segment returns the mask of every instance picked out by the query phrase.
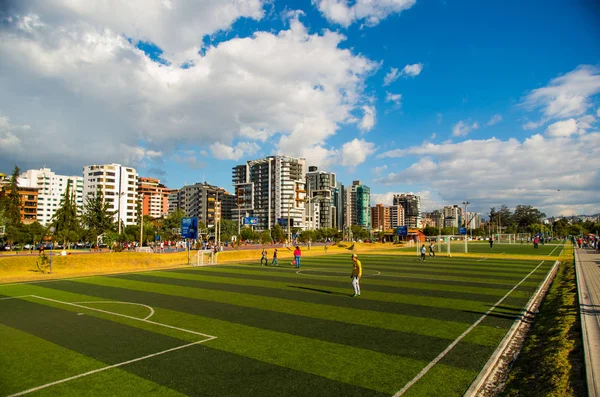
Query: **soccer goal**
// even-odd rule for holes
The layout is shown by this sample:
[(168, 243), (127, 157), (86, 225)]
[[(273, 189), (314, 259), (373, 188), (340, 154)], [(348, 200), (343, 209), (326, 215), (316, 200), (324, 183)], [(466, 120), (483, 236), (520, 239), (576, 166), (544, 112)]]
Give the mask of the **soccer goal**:
[(468, 253), (468, 247), (465, 243), (466, 235), (437, 235), (436, 241), (434, 245), (437, 249), (438, 254), (445, 254), (450, 257), (453, 252), (460, 253)]
[(516, 234), (498, 234), (497, 237), (497, 243), (508, 244), (515, 244), (516, 242)]
[(198, 250), (197, 253), (197, 258), (196, 263), (192, 266), (202, 266), (213, 265), (217, 264), (216, 257), (214, 251), (209, 249), (210, 250)]

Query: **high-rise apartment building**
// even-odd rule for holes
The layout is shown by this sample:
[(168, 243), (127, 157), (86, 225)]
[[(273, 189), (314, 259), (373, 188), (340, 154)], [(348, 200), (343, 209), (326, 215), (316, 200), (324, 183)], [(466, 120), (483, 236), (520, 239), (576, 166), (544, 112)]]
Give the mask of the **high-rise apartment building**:
[(174, 212), (179, 209), (178, 200), (178, 190), (172, 189), (171, 189), (168, 195), (168, 206), (167, 213), (170, 214)]
[(371, 215), (372, 229), (377, 230), (384, 231), (391, 228), (391, 222), (390, 207), (385, 206), (382, 204), (376, 204), (376, 206), (371, 208)]
[(115, 213), (114, 218), (116, 223), (119, 218), (123, 226), (133, 225), (137, 223), (137, 203), (138, 199), (137, 190), (138, 179), (137, 172), (134, 168), (128, 167), (113, 163), (114, 164), (95, 165), (91, 165), (83, 167), (83, 197), (84, 201), (89, 197), (94, 197), (99, 191), (103, 196), (104, 202), (108, 204), (108, 210)]
[[(20, 214), (21, 222), (25, 224), (30, 224), (37, 221), (38, 203), (38, 194), (39, 188), (35, 187), (30, 187), (22, 184), (21, 178), (18, 178), (17, 183), (17, 192), (20, 198)], [(10, 179), (6, 177), (6, 174), (0, 173), (0, 198), (1, 198), (10, 194)], [(0, 228), (6, 225), (0, 224)]]
[[(258, 218), (258, 223), (254, 226), (259, 230), (271, 229), (276, 224), (286, 225), (289, 218), (291, 226), (307, 227), (305, 219), (306, 183), (306, 159), (283, 156), (269, 156), (262, 159), (249, 161), (244, 164), (233, 167), (232, 179), (240, 204), (241, 216), (252, 216)], [(234, 209), (234, 214), (237, 214), (237, 209)]]
[(236, 197), (222, 188), (204, 182), (186, 186), (179, 189), (177, 198), (178, 206), (188, 217), (196, 217), (208, 227), (214, 227), (216, 221), (220, 219), (232, 220), (233, 216), (232, 211), (235, 206), (236, 201)]
[(444, 218), (444, 227), (450, 227), (455, 228), (462, 227), (461, 218), (461, 208), (457, 205), (452, 205), (450, 206), (444, 206), (442, 210)]
[(407, 194), (393, 194), (393, 205), (401, 205), (404, 209), (405, 225), (411, 228), (420, 228), (421, 226), (420, 196), (411, 193)]
[(41, 224), (45, 226), (49, 225), (53, 217), (60, 205), (69, 184), (70, 188), (71, 199), (75, 202), (79, 215), (83, 210), (83, 178), (80, 176), (69, 176), (59, 175), (55, 173), (48, 168), (26, 170), (19, 178), (19, 185), (25, 187), (38, 189), (37, 204), (37, 221)]
[(404, 211), (403, 207), (399, 205), (385, 206), (381, 204), (377, 204), (376, 206), (371, 208), (371, 216), (372, 228), (375, 230), (386, 230), (398, 227), (399, 226), (404, 226)]
[(307, 195), (311, 198), (307, 205), (309, 212), (311, 206), (317, 209), (318, 213), (309, 219), (314, 219), (316, 229), (320, 227), (329, 228), (337, 228), (338, 218), (338, 213), (335, 201), (336, 187), (337, 185), (335, 173), (321, 171), (315, 166), (309, 166), (309, 170), (307, 173)]
[(160, 218), (165, 216), (168, 212), (169, 204), (169, 200), (168, 200), (171, 190), (163, 184), (161, 184), (159, 179), (146, 177), (138, 177), (138, 194), (142, 202), (142, 214), (151, 216), (153, 218)]
[(336, 186), (334, 191), (333, 198), (336, 214), (336, 223), (333, 227), (339, 231), (344, 230), (345, 212), (345, 202), (344, 185), (339, 182), (336, 182)]
[(370, 188), (359, 181), (353, 181), (353, 185), (345, 190), (345, 228), (356, 224), (370, 231), (371, 228)]

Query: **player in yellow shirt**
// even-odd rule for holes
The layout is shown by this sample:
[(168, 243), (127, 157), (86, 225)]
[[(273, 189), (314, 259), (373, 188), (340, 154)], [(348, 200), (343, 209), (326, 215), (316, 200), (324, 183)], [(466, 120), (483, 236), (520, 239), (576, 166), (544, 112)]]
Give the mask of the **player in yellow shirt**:
[(358, 258), (357, 254), (352, 254), (353, 268), (351, 276), (352, 281), (352, 285), (354, 289), (354, 295), (351, 296), (355, 297), (360, 296), (360, 288), (359, 281), (362, 276), (362, 265)]

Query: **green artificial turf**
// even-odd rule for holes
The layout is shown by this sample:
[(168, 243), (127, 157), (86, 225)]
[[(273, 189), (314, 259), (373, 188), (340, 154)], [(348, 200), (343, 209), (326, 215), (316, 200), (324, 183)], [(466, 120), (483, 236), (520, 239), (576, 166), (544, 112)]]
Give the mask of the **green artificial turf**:
[[(288, 265), (266, 268), (255, 264), (190, 268), (0, 286), (0, 336), (3, 341), (0, 366), (10, 369), (0, 374), (0, 395), (7, 395), (111, 365), (118, 366), (36, 391), (41, 395), (186, 395), (290, 395), (365, 396), (394, 395), (460, 336), (465, 336), (407, 391), (406, 395), (463, 395), (551, 266), (552, 262), (501, 259), (437, 258), (420, 263), (416, 258), (388, 255), (359, 255), (364, 267), (360, 298), (351, 298), (350, 272), (352, 264), (346, 254), (304, 258), (300, 270)], [(123, 365), (119, 364), (169, 349), (175, 350)], [(501, 304), (489, 314), (487, 310), (502, 299)], [(463, 335), (480, 318), (480, 325)], [(525, 281), (507, 295), (524, 277)]]

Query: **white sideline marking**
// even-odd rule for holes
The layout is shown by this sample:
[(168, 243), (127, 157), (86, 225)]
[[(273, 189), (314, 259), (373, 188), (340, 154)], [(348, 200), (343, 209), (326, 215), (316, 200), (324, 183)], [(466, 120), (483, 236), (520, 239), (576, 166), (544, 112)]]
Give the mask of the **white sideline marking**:
[[(123, 317), (156, 325), (189, 333), (202, 336), (207, 338), (200, 341), (190, 343), (148, 355), (112, 365), (94, 370), (50, 383), (7, 396), (8, 397), (14, 397), (19, 396), (33, 392), (52, 386), (97, 373), (109, 369), (118, 367), (174, 351), (216, 339), (218, 337), (190, 330), (172, 326), (148, 320), (108, 311), (85, 306), (75, 303), (71, 303), (35, 295), (26, 295), (18, 297), (8, 297), (11, 298), (16, 298), (31, 297), (77, 307)], [(137, 304), (132, 302), (109, 302), (114, 303)], [(146, 305), (142, 305), (151, 309), (154, 314), (153, 309)], [(90, 303), (98, 303), (97, 301)]]
[(489, 259), (487, 258), (482, 258), (484, 259), (477, 260), (477, 262), (483, 261)]
[(145, 307), (149, 309), (150, 310), (150, 314), (143, 319), (146, 320), (154, 315), (154, 309), (150, 306), (138, 303), (129, 302), (117, 301), (86, 301), (84, 302), (74, 302), (72, 303), (81, 304), (90, 304), (101, 303), (105, 303), (112, 304), (110, 303), (122, 304), (137, 305)]
[(17, 299), (31, 296), (29, 295), (23, 295), (25, 296), (20, 296), (8, 297), (0, 298), (0, 300)]
[(449, 353), (452, 348), (457, 344), (478, 325), (499, 305), (522, 283), (542, 265), (545, 261), (541, 261), (536, 267), (489, 309), (473, 324), (458, 337), (443, 351), (433, 360), (399, 391), (393, 397), (398, 397), (402, 395), (415, 383), (419, 380), (436, 364)]
[(110, 369), (118, 367), (160, 355), (170, 352), (185, 348), (211, 340), (212, 339), (205, 339), (207, 340), (198, 341), (152, 354), (127, 361), (119, 363), (109, 366), (101, 368), (77, 375), (57, 381), (53, 382), (30, 389), (14, 394), (7, 396), (10, 397), (14, 397), (19, 396), (33, 392), (52, 386), (63, 383), (93, 374)]
[(561, 247), (561, 245), (557, 245), (548, 255), (549, 257), (557, 248)]

